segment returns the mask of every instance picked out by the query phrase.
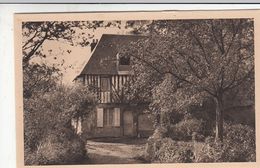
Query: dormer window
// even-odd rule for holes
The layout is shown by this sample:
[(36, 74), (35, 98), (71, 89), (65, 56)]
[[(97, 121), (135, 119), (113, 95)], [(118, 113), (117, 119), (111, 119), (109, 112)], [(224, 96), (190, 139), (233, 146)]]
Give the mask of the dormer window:
[(130, 70), (130, 57), (126, 56), (119, 56), (119, 54), (117, 54), (117, 69), (119, 74), (128, 74)]
[(119, 60), (119, 65), (130, 65), (130, 58), (128, 57), (120, 57)]

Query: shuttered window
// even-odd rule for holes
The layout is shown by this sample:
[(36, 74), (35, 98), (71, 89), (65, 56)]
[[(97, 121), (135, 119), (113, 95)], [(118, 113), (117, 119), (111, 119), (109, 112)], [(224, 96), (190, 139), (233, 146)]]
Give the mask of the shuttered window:
[(103, 127), (103, 108), (97, 108), (97, 127)]
[(114, 108), (114, 126), (120, 126), (120, 108)]
[(120, 108), (97, 108), (97, 127), (120, 127)]
[(104, 108), (104, 126), (113, 126), (114, 112), (113, 108)]

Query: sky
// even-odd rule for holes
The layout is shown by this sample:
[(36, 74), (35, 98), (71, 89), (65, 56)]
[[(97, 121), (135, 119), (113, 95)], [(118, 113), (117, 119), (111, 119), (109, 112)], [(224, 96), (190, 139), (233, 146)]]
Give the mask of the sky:
[[(73, 79), (79, 74), (86, 64), (90, 58), (91, 56), (90, 45), (84, 47), (77, 45), (79, 46), (72, 46), (64, 41), (52, 41), (48, 40), (43, 43), (42, 48), (43, 54), (45, 54), (47, 58), (42, 58), (36, 57), (31, 60), (32, 62), (39, 63), (44, 63), (51, 66), (55, 66), (55, 67), (60, 69), (60, 70), (63, 75), (62, 79), (62, 83), (66, 85), (70, 85), (73, 84)], [(129, 34), (131, 30), (132, 29), (126, 29), (122, 26), (123, 28), (120, 29), (116, 27), (98, 28), (96, 30), (90, 29), (83, 30), (85, 33), (90, 33), (94, 35), (94, 39), (98, 39), (99, 40), (101, 38), (102, 34)], [(77, 31), (83, 31), (79, 30)]]

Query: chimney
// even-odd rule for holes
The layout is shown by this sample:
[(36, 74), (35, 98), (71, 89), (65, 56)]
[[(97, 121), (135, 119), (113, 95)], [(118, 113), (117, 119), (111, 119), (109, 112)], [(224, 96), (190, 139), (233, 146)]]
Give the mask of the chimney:
[(93, 51), (96, 46), (98, 42), (98, 39), (93, 39), (92, 43), (90, 45), (91, 49), (91, 53)]

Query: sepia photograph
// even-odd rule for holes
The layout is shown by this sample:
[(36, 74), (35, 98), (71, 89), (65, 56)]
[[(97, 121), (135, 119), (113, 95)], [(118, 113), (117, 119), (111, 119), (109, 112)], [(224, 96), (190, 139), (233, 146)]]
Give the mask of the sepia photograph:
[(256, 121), (255, 98), (255, 57), (256, 53), (255, 26), (255, 15), (241, 11), (237, 11), (226, 15), (216, 11), (212, 14), (208, 11), (193, 18), (192, 12), (182, 16), (183, 13), (173, 12), (154, 12), (117, 13), (49, 14), (15, 14), (16, 66), (17, 85), (18, 90), (17, 125), (18, 148), (20, 163), (25, 166), (80, 165), (137, 164), (194, 163), (224, 163), (251, 162), (256, 163)]

